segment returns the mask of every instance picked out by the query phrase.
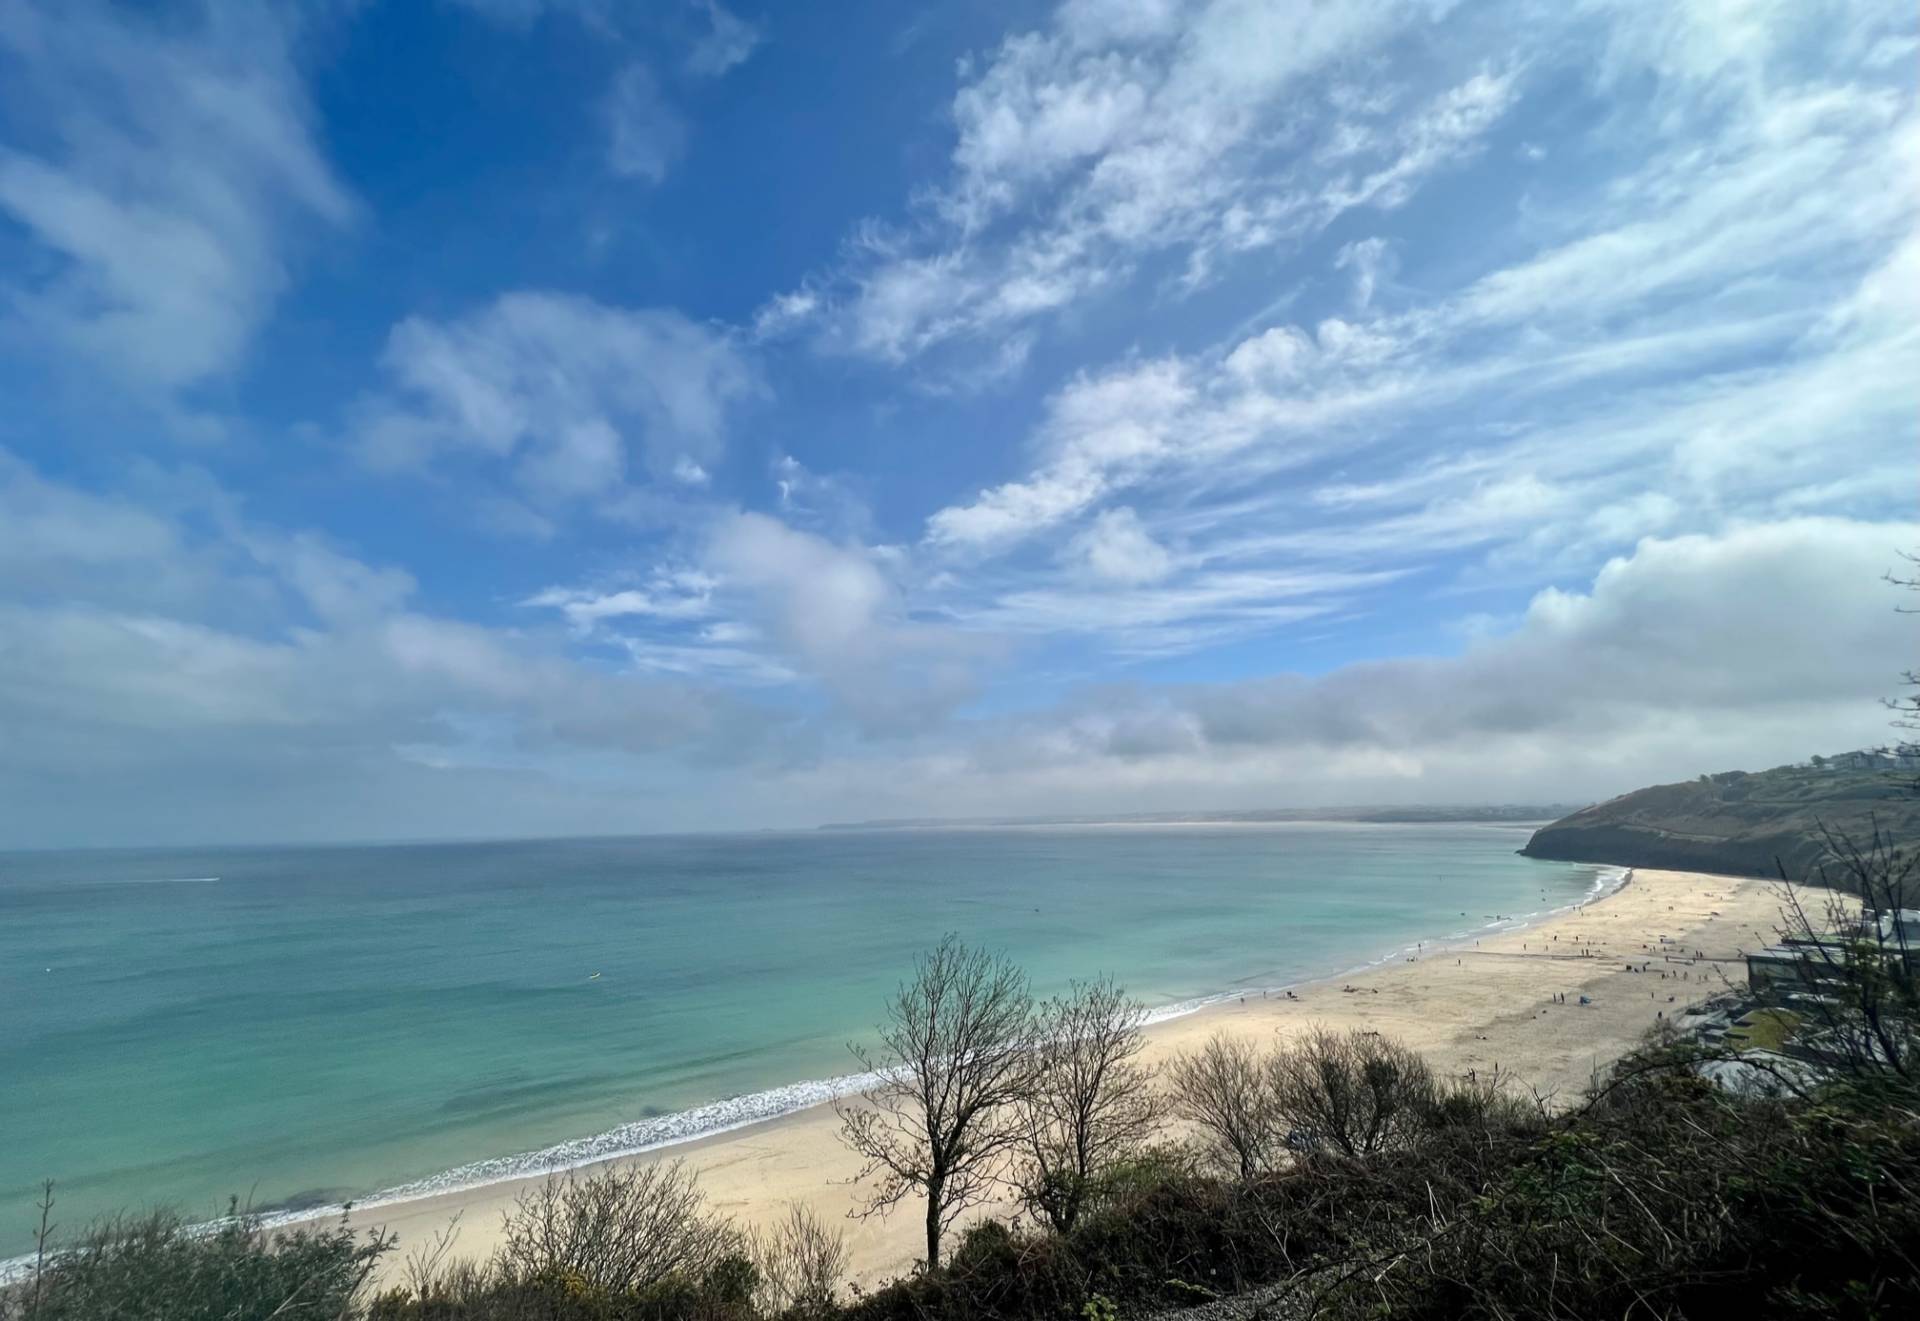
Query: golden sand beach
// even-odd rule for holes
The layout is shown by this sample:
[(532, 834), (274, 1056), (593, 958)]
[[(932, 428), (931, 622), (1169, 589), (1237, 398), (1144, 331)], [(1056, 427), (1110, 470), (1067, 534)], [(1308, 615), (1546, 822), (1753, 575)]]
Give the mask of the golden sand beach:
[[(1161, 1062), (1222, 1030), (1267, 1039), (1314, 1024), (1375, 1030), (1405, 1040), (1446, 1074), (1499, 1070), (1564, 1103), (1659, 1020), (1745, 977), (1740, 953), (1769, 943), (1780, 903), (1770, 883), (1701, 874), (1636, 869), (1622, 887), (1573, 911), (1459, 945), (1430, 947), (1403, 961), (1297, 988), (1294, 997), (1254, 995), (1151, 1026), (1146, 1058)], [(856, 1161), (838, 1140), (838, 1118), (825, 1104), (770, 1122), (624, 1160), (687, 1160), (713, 1204), (746, 1225), (772, 1219), (797, 1200), (833, 1221), (848, 1216), (860, 1200)], [(400, 1248), (386, 1268), (392, 1278), (405, 1256), (459, 1221), (454, 1254), (481, 1258), (499, 1242), (502, 1220), (528, 1179), (356, 1211), (357, 1225), (383, 1225), (399, 1234)], [(868, 1286), (907, 1272), (919, 1254), (923, 1231), (916, 1202), (883, 1219), (846, 1219), (853, 1277)]]

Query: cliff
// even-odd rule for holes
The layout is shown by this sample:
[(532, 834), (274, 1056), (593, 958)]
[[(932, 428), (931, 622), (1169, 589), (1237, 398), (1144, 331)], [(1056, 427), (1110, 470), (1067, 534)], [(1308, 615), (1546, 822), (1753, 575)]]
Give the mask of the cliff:
[(1536, 831), (1521, 853), (1531, 857), (1776, 878), (1783, 866), (1790, 879), (1804, 880), (1835, 862), (1824, 831), (1841, 832), (1863, 844), (1876, 829), (1904, 844), (1920, 838), (1920, 795), (1914, 794), (1912, 774), (1791, 766), (1755, 773), (1732, 771), (1680, 783), (1648, 787), (1578, 811)]

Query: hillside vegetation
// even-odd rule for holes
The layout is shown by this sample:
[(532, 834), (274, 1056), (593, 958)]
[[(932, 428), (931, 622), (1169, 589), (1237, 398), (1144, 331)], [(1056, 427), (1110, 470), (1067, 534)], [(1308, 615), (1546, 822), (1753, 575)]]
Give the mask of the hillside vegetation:
[[(373, 1261), (394, 1245), (341, 1230), (275, 1235), (243, 1221), (202, 1237), (166, 1216), (103, 1225), (0, 1299), (6, 1321), (943, 1321), (1129, 1321), (1257, 1291), (1255, 1315), (1349, 1321), (1771, 1317), (1883, 1319), (1920, 1315), (1920, 1098), (1907, 1078), (1855, 1079), (1805, 1095), (1732, 1093), (1700, 1078), (1700, 1051), (1669, 1038), (1628, 1057), (1571, 1112), (1553, 1116), (1518, 1089), (1435, 1080), (1414, 1056), (1388, 1043), (1377, 1056), (1404, 1065), (1356, 1092), (1319, 1086), (1318, 1096), (1356, 1102), (1372, 1142), (1300, 1144), (1245, 1171), (1208, 1148), (1148, 1147), (1100, 1171), (1072, 1228), (986, 1220), (968, 1229), (946, 1261), (870, 1293), (840, 1291), (844, 1253), (837, 1229), (797, 1216), (785, 1238), (755, 1240), (709, 1209), (678, 1166), (557, 1181), (516, 1212), (505, 1253), (480, 1266), (415, 1259), (403, 1285), (375, 1294), (366, 1285)], [(1261, 1102), (1265, 1068), (1248, 1077), (1239, 1100)], [(1376, 1124), (1384, 1099), (1396, 1102), (1390, 1121)]]
[(1902, 841), (1920, 836), (1920, 797), (1912, 792), (1912, 775), (1884, 771), (1788, 766), (1755, 773), (1729, 771), (1687, 782), (1648, 787), (1578, 811), (1536, 831), (1522, 852), (1536, 858), (1764, 877), (1778, 876), (1781, 867), (1795, 880), (1807, 879), (1821, 869), (1838, 872), (1828, 836), (1833, 833), (1866, 840), (1878, 829)]

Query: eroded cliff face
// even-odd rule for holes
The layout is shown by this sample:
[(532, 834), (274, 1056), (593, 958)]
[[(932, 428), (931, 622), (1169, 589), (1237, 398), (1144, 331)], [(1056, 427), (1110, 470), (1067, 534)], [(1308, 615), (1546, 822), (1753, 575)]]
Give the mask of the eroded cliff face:
[(1797, 879), (1819, 863), (1826, 853), (1803, 837), (1787, 834), (1716, 838), (1681, 834), (1647, 826), (1598, 820), (1583, 822), (1569, 818), (1537, 831), (1522, 851), (1529, 856), (1554, 860), (1605, 863), (1672, 870), (1707, 872), (1752, 877), (1778, 877), (1776, 862)]
[(1920, 802), (1908, 777), (1788, 767), (1759, 773), (1729, 772), (1688, 782), (1649, 787), (1579, 811), (1537, 831), (1522, 852), (1533, 857), (1772, 878), (1815, 879), (1824, 868), (1831, 883), (1843, 883), (1843, 869), (1830, 837), (1845, 836), (1865, 845), (1876, 829), (1900, 843), (1920, 843)]

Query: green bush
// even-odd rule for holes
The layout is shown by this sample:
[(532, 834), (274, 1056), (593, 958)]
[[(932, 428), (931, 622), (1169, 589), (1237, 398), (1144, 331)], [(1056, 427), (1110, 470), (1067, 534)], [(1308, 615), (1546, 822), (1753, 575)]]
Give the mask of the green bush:
[(255, 1217), (235, 1214), (211, 1230), (194, 1230), (175, 1212), (159, 1211), (140, 1216), (112, 1218), (93, 1226), (77, 1244), (56, 1247), (42, 1272), (0, 1297), (0, 1317), (10, 1321), (181, 1321), (185, 1318), (217, 1318), (221, 1321), (340, 1317), (351, 1313), (369, 1272), (391, 1243), (383, 1238), (362, 1238), (344, 1227), (269, 1232)]
[(752, 1301), (760, 1282), (758, 1269), (744, 1257), (731, 1255), (716, 1259), (699, 1277), (675, 1272), (633, 1289), (609, 1289), (568, 1268), (546, 1268), (530, 1274), (517, 1274), (496, 1267), (452, 1266), (424, 1288), (412, 1286), (387, 1291), (374, 1299), (366, 1311), (367, 1321), (751, 1321), (757, 1314)]
[(1327, 1316), (1389, 1316), (1415, 1321), (1459, 1317), (1731, 1316), (1884, 1317), (1920, 1315), (1920, 1119), (1913, 1094), (1898, 1100), (1835, 1088), (1807, 1099), (1741, 1098), (1702, 1079), (1691, 1047), (1661, 1043), (1622, 1062), (1611, 1081), (1581, 1110), (1549, 1126), (1523, 1149), (1483, 1168), (1484, 1187), (1473, 1196), (1402, 1197), (1396, 1213), (1349, 1233), (1314, 1281)]

